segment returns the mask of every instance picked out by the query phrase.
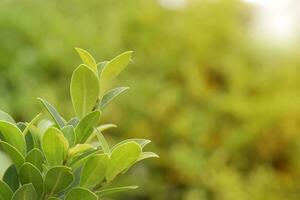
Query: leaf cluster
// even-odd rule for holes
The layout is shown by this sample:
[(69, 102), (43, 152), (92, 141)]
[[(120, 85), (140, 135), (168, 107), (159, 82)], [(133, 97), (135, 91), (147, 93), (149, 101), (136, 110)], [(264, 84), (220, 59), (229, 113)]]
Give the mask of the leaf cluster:
[(85, 50), (76, 47), (77, 51), (83, 62), (74, 71), (71, 79), (70, 90), (73, 106), (76, 116), (66, 121), (49, 102), (41, 98), (38, 99), (51, 117), (51, 120), (41, 119), (43, 114), (38, 114), (30, 123), (17, 122), (7, 113), (0, 111), (0, 147), (11, 160), (11, 165), (6, 171), (0, 181), (0, 200), (55, 200), (59, 199), (72, 200), (96, 200), (102, 197), (116, 192), (120, 192), (137, 188), (137, 186), (125, 186), (114, 188), (109, 187), (110, 183), (119, 175), (124, 173), (136, 163), (147, 158), (158, 157), (154, 152), (143, 152), (143, 147), (151, 141), (144, 139), (131, 139), (125, 140), (111, 147), (103, 136), (102, 132), (110, 128), (117, 127), (113, 124), (105, 124), (99, 125), (101, 114), (104, 108), (118, 96), (129, 88), (121, 87), (108, 90), (109, 85), (130, 62), (132, 52), (126, 52), (109, 61), (99, 63)]

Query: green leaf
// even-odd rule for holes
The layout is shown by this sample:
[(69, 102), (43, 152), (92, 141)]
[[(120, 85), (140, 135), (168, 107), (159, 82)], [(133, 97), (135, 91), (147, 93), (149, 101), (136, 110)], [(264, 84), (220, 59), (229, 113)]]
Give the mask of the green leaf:
[(102, 124), (104, 125), (100, 125), (100, 126), (96, 128), (101, 132), (102, 132), (109, 129), (113, 128), (117, 128), (117, 125), (113, 124)]
[(66, 124), (65, 120), (64, 120), (55, 108), (54, 106), (53, 106), (47, 101), (41, 98), (38, 98), (38, 99), (42, 104), (51, 116), (58, 127), (61, 128)]
[(10, 188), (4, 181), (0, 180), (0, 199), (3, 200), (9, 200), (11, 199), (13, 195), (13, 191)]
[(151, 140), (136, 138), (131, 138), (133, 139), (129, 139), (122, 141), (114, 146), (112, 149), (112, 150), (121, 145), (129, 142), (133, 142), (131, 141), (138, 143), (142, 149), (148, 144), (152, 141)]
[(11, 165), (5, 172), (2, 179), (11, 189), (12, 191), (16, 191), (19, 187), (19, 179), (18, 172), (15, 166), (13, 165)]
[(42, 113), (40, 113), (35, 117), (34, 117), (30, 123), (26, 124), (26, 128), (23, 130), (22, 134), (25, 135), (26, 135), (29, 130), (40, 117), (41, 117)]
[(97, 75), (88, 67), (87, 66), (82, 64), (74, 70), (71, 80), (70, 89), (71, 97), (73, 105), (75, 112), (78, 117), (82, 118), (93, 109), (95, 105), (99, 95), (99, 83)]
[(142, 152), (142, 155), (141, 153), (139, 160), (138, 158), (137, 162), (143, 160), (150, 158), (159, 158), (159, 157), (156, 153), (152, 152)]
[(67, 195), (65, 200), (98, 200), (98, 196), (91, 191), (85, 188), (79, 187), (75, 188), (73, 188)]
[(38, 129), (41, 134), (42, 134), (49, 128), (55, 125), (55, 123), (50, 120), (46, 119), (41, 119), (43, 120), (40, 120), (36, 128)]
[(75, 128), (78, 124), (80, 122), (79, 118), (75, 117), (73, 118), (71, 118), (67, 123), (67, 125), (71, 125)]
[(99, 111), (94, 111), (85, 116), (79, 123), (75, 129), (76, 139), (76, 144), (81, 143), (85, 143), (85, 142), (89, 137), (92, 133), (94, 128), (99, 122), (101, 114), (101, 112)]
[(99, 63), (97, 63), (98, 73), (98, 75), (100, 78), (102, 71), (106, 65), (107, 63), (108, 65), (109, 61), (103, 61)]
[(25, 161), (30, 163), (34, 165), (36, 167), (42, 172), (43, 171), (43, 167), (42, 167), (45, 162), (45, 159), (41, 150), (36, 148), (35, 148), (31, 150), (27, 155), (25, 159)]
[(70, 185), (71, 185), (74, 180), (74, 176), (70, 168), (63, 166), (55, 166), (57, 167), (50, 168), (46, 174), (44, 184), (46, 193), (52, 195), (64, 190), (65, 189)]
[[(30, 128), (29, 132), (32, 137), (33, 142), (34, 144), (34, 148), (41, 148), (41, 137), (44, 133), (45, 132), (41, 132), (41, 130), (37, 127), (33, 125)], [(31, 149), (27, 149), (27, 153), (28, 152), (33, 149), (33, 148)]]
[(18, 170), (22, 165), (24, 162), (24, 158), (23, 156), (16, 148), (9, 144), (3, 141), (0, 141), (0, 144), (2, 148), (9, 157), (11, 160), (15, 165)]
[(83, 168), (80, 181), (80, 186), (88, 188), (90, 188), (90, 189), (95, 186), (102, 183), (105, 179), (105, 176), (108, 164), (109, 164), (109, 156), (106, 154), (99, 154), (91, 157), (86, 163)]
[(47, 200), (60, 200), (60, 198), (54, 197), (51, 197), (47, 198)]
[(116, 193), (118, 193), (130, 190), (134, 190), (138, 188), (138, 186), (122, 186), (124, 187), (120, 187), (108, 188), (97, 191), (96, 190), (96, 194), (100, 197), (102, 197), (110, 195)]
[(61, 129), (61, 130), (63, 133), (63, 134), (68, 141), (70, 147), (73, 147), (75, 144), (75, 139), (76, 141), (75, 131), (74, 127), (71, 125), (66, 125), (66, 126)]
[(22, 122), (18, 122), (17, 125), (17, 127), (21, 130), (23, 135), (25, 136), (26, 148), (26, 152), (28, 152), (32, 150), (34, 147), (39, 148), (40, 138), (39, 129), (31, 123), (30, 125), (25, 124), (27, 123)]
[(1, 149), (1, 144), (0, 147), (0, 180), (3, 175), (5, 171), (9, 166), (13, 164), (8, 155), (2, 150)]
[(92, 55), (87, 51), (83, 49), (79, 48), (75, 48), (80, 57), (84, 64), (85, 64), (92, 70), (97, 74), (98, 73), (97, 66), (96, 62)]
[(131, 60), (132, 52), (133, 51), (128, 51), (119, 55), (107, 63), (104, 67), (101, 73), (100, 80), (101, 92), (104, 92), (107, 88), (107, 86), (110, 82), (111, 81), (119, 75), (121, 71), (123, 71)]
[(26, 123), (24, 122), (17, 122), (16, 125), (21, 131), (24, 131), (26, 127)]
[(68, 157), (71, 158), (75, 156), (79, 155), (83, 153), (91, 150), (95, 150), (96, 149), (93, 145), (89, 144), (77, 144), (77, 145), (69, 150)]
[(32, 184), (28, 184), (21, 186), (14, 194), (12, 198), (12, 200), (38, 200), (38, 197), (36, 192), (35, 189)]
[(139, 158), (142, 152), (140, 145), (135, 142), (129, 142), (121, 145), (120, 145), (113, 150), (110, 157), (110, 161), (109, 166), (106, 172), (106, 179), (109, 181), (113, 180), (118, 174), (126, 170), (134, 164)]
[(3, 137), (5, 142), (6, 142), (14, 147), (23, 155), (25, 155), (26, 149), (25, 143), (25, 139), (22, 133), (19, 128), (15, 125), (9, 122), (4, 121), (0, 121), (0, 133)]
[(72, 188), (77, 187), (79, 186), (80, 178), (82, 170), (82, 167), (79, 168), (75, 170), (73, 170), (74, 180), (72, 184), (65, 190), (64, 191), (65, 194), (67, 194)]
[(42, 169), (43, 173), (49, 170), (49, 168), (46, 164), (42, 164), (42, 167), (43, 171)]
[(38, 168), (36, 168), (33, 164), (29, 163), (24, 163), (20, 169), (19, 174), (19, 176), (21, 184), (25, 184), (32, 183), (36, 191), (39, 198), (42, 196), (43, 192), (43, 178)]
[(7, 113), (1, 110), (0, 111), (0, 120), (6, 121), (11, 123), (14, 124), (16, 123), (14, 119)]
[(99, 104), (100, 105), (97, 105), (100, 110), (102, 110), (118, 96), (123, 93), (129, 89), (129, 87), (117, 87), (119, 88), (115, 88), (110, 90), (105, 94), (104, 95), (101, 100)]
[(26, 152), (28, 152), (32, 150), (35, 146), (35, 142), (34, 139), (35, 139), (30, 131), (29, 130), (25, 136), (26, 148)]
[(98, 140), (102, 149), (104, 152), (105, 153), (109, 154), (110, 153), (110, 149), (108, 143), (102, 133), (96, 128), (95, 130), (97, 137)]
[[(104, 124), (97, 127), (97, 129), (101, 132), (102, 132), (109, 129), (114, 128), (115, 128), (118, 126), (114, 124)], [(87, 140), (86, 143), (89, 143), (93, 141), (93, 140), (96, 136), (96, 130), (94, 130)]]
[(26, 148), (26, 152), (28, 152), (34, 148), (35, 144), (35, 143), (32, 133), (28, 130), (26, 130), (26, 133), (28, 134), (24, 134), (24, 131), (26, 128), (27, 124), (23, 122), (19, 122), (16, 124), (19, 129), (23, 132), (22, 134), (23, 134), (25, 138)]
[(80, 167), (85, 164), (86, 161), (92, 156), (97, 153), (99, 153), (99, 151), (97, 148), (96, 150), (92, 150), (85, 152), (80, 155), (76, 156), (70, 160), (67, 164), (69, 166), (74, 170), (78, 169)]
[(42, 140), (42, 148), (47, 161), (49, 166), (62, 165), (64, 160), (67, 155), (68, 146), (68, 142), (61, 131), (54, 127), (50, 127), (44, 134)]

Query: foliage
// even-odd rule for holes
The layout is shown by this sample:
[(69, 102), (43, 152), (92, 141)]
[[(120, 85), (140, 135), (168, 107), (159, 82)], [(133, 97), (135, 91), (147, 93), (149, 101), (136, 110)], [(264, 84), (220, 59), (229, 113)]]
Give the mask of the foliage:
[[(17, 200), (21, 199), (36, 200), (41, 199), (94, 200), (113, 193), (136, 189), (136, 186), (109, 187), (111, 182), (118, 176), (124, 173), (136, 163), (144, 159), (158, 156), (151, 152), (143, 152), (143, 147), (150, 140), (138, 139), (131, 139), (123, 141), (111, 148), (102, 134), (103, 126), (110, 127), (104, 124), (99, 126), (100, 117), (104, 107), (121, 92), (106, 92), (103, 86), (107, 81), (115, 78), (127, 65), (131, 59), (131, 55), (124, 57), (127, 53), (121, 55), (108, 62), (99, 70), (94, 59), (87, 51), (76, 48), (83, 62), (74, 70), (71, 81), (70, 90), (73, 106), (76, 116), (70, 120), (65, 120), (51, 104), (45, 100), (38, 98), (53, 120), (40, 120), (41, 114), (37, 115), (30, 123), (16, 122), (6, 112), (0, 111), (0, 142), (1, 148), (12, 162), (6, 170), (0, 183), (0, 200)], [(94, 141), (95, 136), (98, 140)]]
[[(113, 184), (119, 185), (137, 181), (143, 189), (113, 197), (119, 199), (142, 200), (146, 199), (157, 200), (265, 200), (300, 199), (299, 189), (300, 181), (300, 135), (300, 109), (299, 48), (278, 49), (263, 41), (257, 41), (248, 30), (251, 25), (254, 11), (237, 0), (186, 0), (187, 4), (184, 8), (174, 9), (165, 8), (158, 3), (164, 0), (112, 0), (108, 1), (90, 0), (75, 0), (71, 2), (62, 0), (43, 1), (35, 0), (5, 0), (0, 3), (0, 44), (0, 89), (1, 93), (0, 104), (19, 121), (33, 116), (39, 110), (31, 97), (42, 96), (58, 107), (66, 118), (70, 118), (73, 111), (69, 108), (68, 86), (66, 79), (76, 61), (76, 54), (69, 50), (75, 45), (88, 49), (104, 60), (109, 60), (117, 52), (121, 50), (132, 49), (137, 53), (135, 62), (131, 64), (131, 70), (125, 71), (119, 79), (131, 86), (133, 95), (123, 96), (119, 104), (114, 106), (107, 106), (101, 116), (104, 123), (113, 123), (101, 128), (114, 127), (117, 121), (120, 129), (109, 129), (106, 139), (112, 144), (116, 143), (122, 138), (133, 137), (138, 133), (141, 137), (151, 139), (160, 156), (159, 161), (143, 165), (137, 165), (127, 174), (118, 178)], [(6, 160), (1, 157), (1, 164)]]

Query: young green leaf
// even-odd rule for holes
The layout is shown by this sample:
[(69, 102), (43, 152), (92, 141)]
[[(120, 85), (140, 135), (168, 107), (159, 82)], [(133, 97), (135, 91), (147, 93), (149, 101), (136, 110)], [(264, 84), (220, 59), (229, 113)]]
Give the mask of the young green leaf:
[(0, 141), (0, 145), (4, 151), (9, 157), (16, 167), (18, 170), (24, 162), (24, 158), (23, 156), (16, 148), (9, 144), (3, 141)]
[(98, 142), (99, 142), (101, 147), (104, 152), (105, 153), (110, 154), (110, 149), (108, 143), (102, 133), (101, 133), (96, 127), (95, 132), (97, 136)]
[(109, 156), (106, 154), (97, 154), (88, 159), (88, 160), (84, 166), (82, 172), (80, 182), (80, 186), (92, 189), (95, 185), (101, 184), (105, 179), (105, 175), (107, 167), (109, 163)]
[(110, 195), (116, 193), (118, 193), (130, 190), (134, 190), (138, 188), (138, 186), (125, 186), (121, 187), (108, 188), (100, 190), (99, 190), (95, 192), (99, 197), (102, 197)]
[(27, 155), (25, 159), (25, 161), (30, 163), (32, 164), (42, 172), (43, 171), (43, 167), (42, 167), (45, 162), (45, 159), (41, 150), (36, 148), (35, 148), (31, 150)]
[(100, 78), (102, 71), (106, 65), (107, 63), (108, 65), (109, 61), (103, 61), (99, 63), (97, 63), (98, 75)]
[(97, 75), (87, 66), (82, 64), (78, 67), (77, 67), (73, 73), (71, 80), (70, 88), (71, 96), (72, 101), (75, 112), (78, 117), (82, 118), (93, 109), (95, 105), (99, 95), (99, 83)]
[(33, 149), (35, 144), (34, 139), (30, 131), (26, 130), (28, 131), (25, 131), (29, 133), (25, 134), (24, 135), (24, 131), (26, 128), (27, 124), (23, 122), (18, 122), (16, 125), (22, 132), (25, 138), (26, 148), (26, 152), (28, 152), (32, 149)]
[(63, 133), (65, 137), (68, 141), (70, 147), (73, 147), (75, 144), (76, 137), (75, 132), (75, 130), (73, 126), (71, 125), (68, 125), (64, 126), (61, 130)]
[(98, 196), (91, 191), (85, 188), (79, 187), (75, 188), (73, 188), (67, 195), (65, 200), (98, 200)]
[(14, 194), (11, 200), (38, 200), (38, 197), (35, 189), (32, 184), (28, 184), (21, 186)]
[(39, 119), (42, 115), (42, 113), (39, 113), (37, 116), (32, 119), (30, 123), (26, 124), (26, 128), (24, 129), (22, 133), (23, 133), (24, 136), (27, 134), (30, 129), (34, 124), (36, 122), (38, 121), (36, 120), (40, 120)]
[(101, 114), (101, 112), (99, 111), (93, 111), (84, 117), (79, 123), (75, 129), (76, 139), (76, 144), (80, 143), (84, 143), (89, 137), (92, 133), (94, 128), (99, 122)]
[[(32, 138), (34, 145), (33, 147), (36, 148), (40, 148), (41, 150), (41, 137), (44, 133), (45, 132), (41, 132), (41, 130), (37, 127), (33, 125), (28, 129), (30, 129), (29, 132), (32, 137)], [(27, 153), (28, 152), (33, 149), (27, 149)], [(27, 135), (29, 135), (28, 133)]]
[(87, 51), (83, 49), (79, 48), (75, 48), (80, 57), (84, 64), (85, 64), (92, 70), (97, 74), (98, 73), (97, 66), (96, 62), (92, 55)]
[(20, 181), (23, 185), (25, 184), (32, 183), (36, 191), (39, 198), (41, 198), (41, 197), (43, 193), (43, 179), (42, 175), (39, 170), (35, 166), (30, 163), (24, 163), (20, 169), (19, 174)]
[(77, 144), (77, 145), (70, 149), (69, 148), (68, 158), (73, 158), (75, 156), (79, 155), (83, 153), (91, 150), (95, 150), (96, 149), (93, 145), (89, 144)]
[(65, 195), (72, 189), (75, 187), (78, 187), (79, 186), (80, 178), (82, 170), (82, 167), (79, 168), (75, 170), (72, 169), (74, 177), (74, 180), (72, 184), (65, 190), (64, 191)]
[(104, 125), (100, 125), (100, 126), (96, 128), (101, 132), (102, 132), (109, 129), (113, 128), (117, 128), (117, 125), (113, 124), (102, 124)]
[(49, 113), (50, 115), (53, 119), (58, 127), (61, 128), (65, 125), (66, 122), (65, 121), (58, 112), (55, 108), (54, 106), (53, 106), (47, 101), (41, 98), (38, 98), (38, 99)]
[(0, 111), (0, 120), (6, 121), (11, 123), (14, 124), (16, 123), (14, 119), (7, 113), (1, 110)]
[(12, 198), (13, 194), (12, 190), (10, 188), (4, 181), (0, 180), (0, 199), (3, 200), (10, 200)]
[(46, 174), (44, 184), (45, 190), (50, 196), (64, 190), (65, 189), (70, 185), (71, 185), (74, 180), (74, 176), (70, 168), (63, 166), (57, 166), (50, 168)]
[(14, 147), (23, 155), (25, 155), (26, 150), (25, 139), (22, 133), (19, 128), (15, 125), (9, 122), (4, 121), (0, 121), (0, 133), (3, 137), (5, 142), (6, 142)]
[[(109, 129), (114, 128), (115, 128), (118, 126), (114, 124), (104, 124), (99, 126), (96, 128), (96, 129), (100, 131), (101, 132), (102, 132)], [(87, 140), (86, 143), (89, 143), (93, 141), (93, 140), (96, 136), (96, 130), (94, 130)]]
[(79, 118), (75, 117), (73, 118), (71, 118), (67, 123), (67, 125), (70, 125), (74, 127), (75, 128), (78, 124), (80, 122)]
[(131, 138), (133, 139), (128, 139), (120, 142), (113, 147), (112, 150), (121, 145), (125, 143), (131, 142), (135, 142), (139, 144), (142, 149), (148, 144), (151, 142), (150, 140), (137, 138)]
[(54, 127), (50, 127), (44, 134), (42, 140), (42, 148), (47, 161), (49, 166), (51, 166), (62, 165), (65, 158), (67, 154), (68, 146), (68, 142), (61, 131)]
[(25, 122), (17, 122), (16, 125), (21, 131), (24, 131), (26, 127), (27, 126)]
[(113, 180), (117, 175), (132, 166), (139, 158), (142, 152), (140, 145), (135, 142), (130, 142), (120, 145), (113, 150), (110, 157), (110, 161), (109, 166), (106, 172), (106, 179), (109, 181)]
[(70, 166), (73, 170), (74, 171), (83, 165), (84, 165), (87, 160), (92, 156), (100, 152), (99, 151), (98, 149), (92, 149), (94, 150), (90, 150), (72, 158), (67, 164), (67, 166)]
[(129, 89), (129, 87), (117, 87), (119, 88), (115, 88), (110, 90), (105, 94), (104, 95), (99, 103), (98, 103), (97, 107), (101, 110), (102, 110), (118, 96), (123, 93)]
[(31, 132), (29, 131), (28, 130), (26, 136), (25, 134), (26, 149), (26, 153), (27, 153), (33, 149), (35, 147), (35, 143), (34, 138)]
[(159, 158), (159, 157), (156, 153), (152, 152), (142, 152), (142, 154), (141, 154), (139, 159), (136, 161), (138, 162), (142, 160), (144, 160), (150, 158)]
[(32, 150), (34, 147), (39, 148), (40, 136), (40, 135), (41, 134), (37, 133), (37, 129), (38, 130), (36, 126), (32, 125), (34, 124), (28, 125), (27, 123), (21, 122), (19, 122), (15, 125), (21, 130), (23, 135), (24, 135), (25, 139), (26, 147), (26, 152), (28, 152)]
[(50, 120), (46, 119), (41, 119), (43, 120), (40, 120), (36, 128), (40, 131), (37, 131), (41, 133), (41, 135), (49, 128), (56, 125), (55, 124), (55, 123)]
[(19, 179), (18, 172), (15, 166), (13, 165), (11, 165), (5, 172), (2, 179), (11, 189), (12, 191), (16, 191), (19, 187)]
[(119, 75), (121, 71), (123, 71), (131, 60), (132, 52), (133, 51), (128, 51), (119, 55), (107, 63), (104, 67), (101, 73), (100, 80), (101, 92), (104, 92), (107, 88), (107, 86), (110, 82), (111, 81)]

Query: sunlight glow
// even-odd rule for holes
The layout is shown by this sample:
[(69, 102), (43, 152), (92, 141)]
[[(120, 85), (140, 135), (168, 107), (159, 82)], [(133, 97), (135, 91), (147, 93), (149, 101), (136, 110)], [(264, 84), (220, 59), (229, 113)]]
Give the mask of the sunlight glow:
[(257, 8), (257, 14), (255, 22), (253, 28), (254, 34), (261, 38), (269, 40), (282, 41), (287, 42), (291, 41), (295, 39), (297, 35), (297, 22), (299, 19), (299, 10), (297, 10), (296, 1), (290, 0), (242, 0), (247, 3), (252, 4)]
[(162, 7), (169, 9), (180, 9), (185, 7), (187, 2), (187, 0), (159, 0), (159, 4), (160, 3)]

